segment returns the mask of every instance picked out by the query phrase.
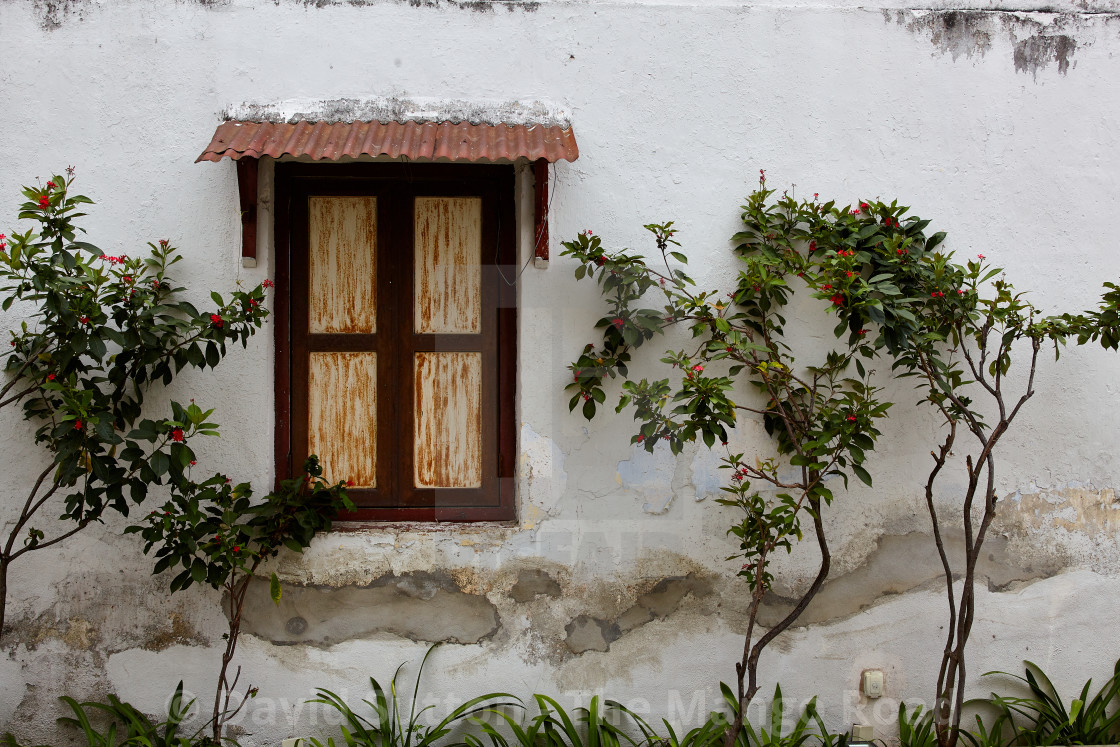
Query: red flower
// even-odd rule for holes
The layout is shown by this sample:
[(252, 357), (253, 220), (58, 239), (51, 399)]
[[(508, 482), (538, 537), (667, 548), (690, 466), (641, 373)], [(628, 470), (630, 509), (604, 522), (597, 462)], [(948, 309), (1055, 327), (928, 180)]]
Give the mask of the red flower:
[(223, 321), (222, 317), (218, 314), (211, 314), (210, 319), (213, 326), (220, 329), (223, 325)]
[(842, 306), (844, 302), (844, 296), (841, 294), (836, 294), (831, 297), (830, 301), (835, 305)]
[(726, 352), (733, 352), (733, 350), (732, 346), (727, 346), (726, 348)]
[(83, 324), (89, 324), (90, 320), (88, 316), (82, 316), (79, 321)]
[(637, 434), (636, 441), (640, 443), (644, 441), (645, 437), (645, 436), (641, 434)]
[(595, 260), (598, 265), (601, 266), (605, 263), (605, 255), (600, 255)]
[(166, 248), (170, 242), (166, 239), (160, 239), (158, 243), (162, 247)]
[(235, 553), (239, 553), (240, 549), (239, 546), (234, 545), (233, 552)]
[(274, 282), (270, 279), (266, 279), (262, 281), (262, 286), (265, 288), (270, 288), (275, 286)]
[(48, 189), (54, 189), (56, 186), (54, 182), (52, 181), (48, 181), (46, 185)]
[(692, 367), (692, 370), (696, 372), (703, 372), (704, 369), (702, 365), (697, 364)]
[(39, 208), (45, 208), (49, 207), (49, 198), (45, 195), (39, 198)]
[(869, 208), (869, 204), (865, 202), (861, 202), (859, 206), (860, 208), (865, 210)]
[(592, 236), (593, 234), (593, 233), (592, 229), (588, 229), (587, 228), (586, 233), (588, 236)]
[(130, 283), (133, 281), (132, 280), (131, 276), (124, 275), (126, 276), (122, 276), (122, 281), (126, 283)]
[(47, 376), (48, 381), (54, 381), (56, 377), (57, 376), (53, 373), (52, 373)]
[(184, 434), (181, 428), (175, 427), (171, 432), (171, 437), (172, 441), (177, 442), (182, 442), (184, 439)]
[(851, 271), (846, 271), (846, 276), (850, 278), (851, 277), (852, 277), (854, 273)]
[(826, 284), (822, 286), (822, 290), (829, 290), (833, 288), (834, 287), (830, 284)]
[(2, 233), (0, 233), (0, 240), (6, 239), (6, 235)]
[(810, 241), (809, 246), (809, 252), (811, 253), (816, 250), (817, 246), (815, 240), (814, 241)]
[(858, 209), (854, 209), (852, 210), (851, 211), (851, 215), (858, 215), (860, 214), (860, 210)]
[(153, 288), (158, 290), (160, 287), (160, 281), (158, 280), (153, 280), (152, 282)]
[(819, 199), (819, 193), (814, 193), (813, 197), (815, 201), (816, 200)]
[(981, 260), (985, 259), (985, 255), (981, 254), (978, 254), (977, 257)]
[(850, 416), (847, 416), (847, 421), (851, 422), (855, 422), (857, 420), (856, 416), (852, 415), (848, 415)]
[(3, 252), (6, 248), (6, 243), (2, 241), (0, 241), (0, 252)]
[(75, 423), (75, 430), (82, 430), (83, 425), (81, 420), (76, 420)]
[(196, 460), (192, 459), (189, 463), (191, 466), (195, 466), (197, 464)]
[(857, 331), (858, 335), (862, 336), (866, 334), (867, 330), (863, 328), (862, 328)]
[(345, 483), (347, 487), (352, 487), (356, 484), (352, 479), (348, 479)]
[(611, 324), (617, 328), (621, 328), (624, 324), (624, 320), (620, 317), (616, 317), (611, 320)]

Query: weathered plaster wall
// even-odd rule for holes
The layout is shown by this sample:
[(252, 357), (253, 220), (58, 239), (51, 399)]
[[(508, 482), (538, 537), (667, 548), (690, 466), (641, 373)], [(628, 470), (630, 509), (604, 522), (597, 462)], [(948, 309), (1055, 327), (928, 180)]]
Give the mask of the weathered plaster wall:
[[(771, 183), (848, 199), (897, 196), (950, 233), (949, 246), (967, 256), (983, 250), (1046, 310), (1075, 307), (1120, 270), (1112, 226), (1120, 183), (1115, 134), (1120, 114), (1120, 2), (936, 4), (918, 9), (898, 0), (862, 7), (824, 2), (452, 2), (448, 0), (180, 0), (0, 0), (0, 215), (13, 216), (18, 184), (73, 163), (81, 190), (98, 202), (84, 225), (107, 253), (136, 252), (150, 239), (168, 237), (185, 250), (179, 276), (199, 295), (270, 276), (271, 257), (252, 270), (240, 268), (233, 164), (193, 164), (224, 111), (288, 101), (446, 102), (473, 116), (529, 112), (571, 119), (582, 157), (553, 167), (553, 242), (591, 227), (611, 245), (643, 245), (642, 222), (676, 220), (700, 284), (727, 276), (738, 205), (764, 167)], [(520, 278), (519, 521), (512, 526), (384, 527), (332, 534), (301, 558), (283, 556), (275, 566), (287, 585), (280, 609), (257, 588), (238, 657), (262, 695), (242, 713), (243, 745), (266, 744), (321, 728), (324, 713), (302, 703), (318, 685), (355, 698), (436, 640), (453, 641), (432, 657), (428, 691), (450, 702), (487, 690), (555, 693), (568, 705), (601, 691), (648, 713), (693, 723), (714, 706), (742, 642), (744, 598), (727, 562), (726, 517), (712, 500), (721, 484), (717, 458), (699, 449), (675, 459), (628, 448), (631, 423), (623, 416), (587, 422), (566, 412), (565, 363), (587, 342), (596, 313), (594, 289), (575, 285), (567, 262), (557, 259), (546, 270), (530, 266)], [(1116, 357), (1087, 349), (1070, 351), (1040, 375), (1037, 395), (1001, 452), (1000, 491), (1007, 497), (984, 569), (971, 670), (1011, 669), (1030, 657), (1066, 685), (1110, 671), (1120, 592), (1120, 551), (1116, 538), (1120, 393)], [(817, 696), (831, 723), (890, 722), (898, 697), (929, 700), (944, 614), (917, 477), (934, 431), (902, 386), (873, 471), (876, 489), (854, 489), (827, 517), (838, 543), (832, 579), (800, 628), (781, 637), (766, 656), (766, 691), (779, 679), (788, 697)], [(0, 651), (0, 726), (30, 741), (55, 738), (56, 694), (95, 697), (111, 690), (155, 713), (179, 677), (205, 695), (216, 670), (224, 625), (218, 594), (196, 588), (170, 599), (117, 520), (14, 570), (10, 630)], [(271, 481), (272, 354), (266, 333), (215, 373), (185, 375), (171, 394), (217, 407), (225, 436), (197, 446), (203, 463), (264, 485)], [(18, 500), (40, 461), (25, 424), (5, 413), (0, 510)], [(781, 560), (769, 620), (811, 572), (812, 554)], [(859, 671), (870, 666), (887, 671), (887, 698), (873, 705), (856, 694)], [(734, 436), (738, 451), (766, 448), (762, 429), (747, 424)], [(805, 349), (829, 339), (828, 329), (805, 328)], [(528, 258), (529, 227), (522, 225), (522, 259)]]

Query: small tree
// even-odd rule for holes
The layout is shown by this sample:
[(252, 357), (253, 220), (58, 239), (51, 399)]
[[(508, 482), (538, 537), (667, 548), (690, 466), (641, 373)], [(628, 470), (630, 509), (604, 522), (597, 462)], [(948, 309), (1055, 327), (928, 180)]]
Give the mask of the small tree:
[[(0, 635), (5, 622), (8, 572), (12, 563), (27, 554), (59, 544), (102, 517), (109, 510), (128, 515), (131, 503), (143, 502), (151, 485), (181, 483), (194, 457), (185, 440), (196, 433), (216, 434), (216, 429), (184, 416), (184, 409), (173, 403), (167, 419), (141, 417), (145, 394), (156, 383), (168, 384), (183, 367), (215, 368), (225, 355), (227, 342), (239, 340), (244, 346), (266, 316), (263, 287), (234, 291), (228, 301), (212, 293), (216, 308), (201, 312), (184, 299), (167, 271), (180, 258), (167, 240), (149, 244), (147, 257), (109, 256), (90, 243), (77, 240), (79, 207), (92, 201), (70, 192), (71, 169), (66, 176), (54, 176), (43, 186), (25, 187), (19, 217), (39, 224), (23, 233), (0, 234), (0, 277), (3, 311), (26, 309), (24, 322), (11, 333), (7, 380), (0, 389), (0, 408), (22, 405), (24, 419), (36, 424), (35, 441), (46, 449), (50, 462), (38, 475), (16, 515), (4, 519), (9, 529), (0, 551)], [(44, 523), (44, 513), (61, 514), (62, 527)]]
[[(235, 654), (248, 586), (259, 566), (285, 547), (297, 553), (309, 546), (316, 533), (329, 530), (339, 510), (355, 508), (344, 492), (345, 483), (325, 484), (317, 458), (313, 456), (305, 464), (303, 475), (281, 482), (279, 489), (253, 504), (250, 484), (234, 484), (221, 474), (196, 484), (188, 479), (174, 486), (174, 495), (157, 511), (150, 512), (145, 523), (129, 527), (126, 532), (139, 532), (146, 542), (144, 552), (155, 550), (155, 573), (179, 569), (169, 584), (172, 593), (202, 582), (224, 590), (229, 599), (229, 627), (218, 677), (212, 715), (212, 743), (220, 744), (224, 727), (257, 691), (251, 686), (237, 708), (230, 710), (230, 701), (240, 677), (240, 666), (231, 679), (227, 671)], [(188, 421), (198, 421), (197, 429), (209, 414), (192, 407), (186, 413)], [(279, 604), (282, 589), (275, 573), (271, 574), (271, 597)]]

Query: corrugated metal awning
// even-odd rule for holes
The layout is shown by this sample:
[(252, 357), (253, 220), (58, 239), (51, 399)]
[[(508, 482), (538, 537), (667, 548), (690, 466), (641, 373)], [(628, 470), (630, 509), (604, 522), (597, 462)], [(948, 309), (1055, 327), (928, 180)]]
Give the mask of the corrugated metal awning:
[(210, 144), (196, 161), (219, 161), (226, 156), (232, 159), (291, 156), (309, 156), (315, 160), (337, 160), (343, 157), (376, 156), (405, 156), (411, 159), (445, 159), (465, 161), (531, 159), (552, 162), (562, 160), (574, 161), (579, 156), (573, 130), (542, 124), (472, 124), (466, 121), (456, 123), (449, 121), (409, 121), (311, 122), (302, 120), (294, 123), (228, 121), (219, 125)]

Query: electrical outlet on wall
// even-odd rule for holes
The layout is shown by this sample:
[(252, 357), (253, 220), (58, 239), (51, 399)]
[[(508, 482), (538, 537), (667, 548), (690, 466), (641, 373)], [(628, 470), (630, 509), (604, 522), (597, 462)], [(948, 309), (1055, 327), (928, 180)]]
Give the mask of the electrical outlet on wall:
[(874, 699), (882, 696), (884, 691), (884, 675), (882, 670), (864, 670), (862, 673), (861, 690), (866, 697)]

